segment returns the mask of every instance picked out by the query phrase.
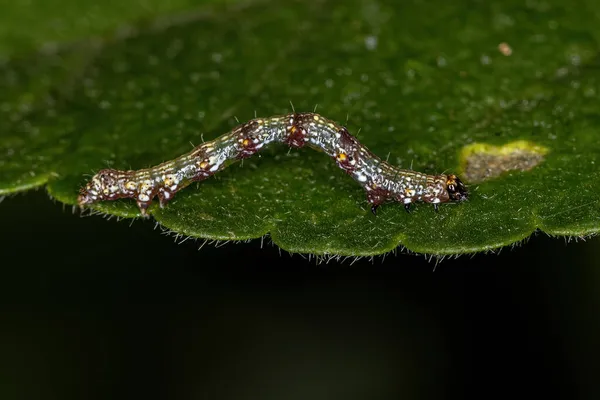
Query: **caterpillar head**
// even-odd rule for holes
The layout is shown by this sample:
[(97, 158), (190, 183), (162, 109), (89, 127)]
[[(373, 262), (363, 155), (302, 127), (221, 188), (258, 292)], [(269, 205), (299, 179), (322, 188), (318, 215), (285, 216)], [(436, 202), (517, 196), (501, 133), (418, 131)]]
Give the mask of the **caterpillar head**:
[(454, 174), (447, 175), (446, 187), (449, 197), (451, 201), (464, 201), (468, 199), (468, 192), (466, 187), (462, 181)]
[(120, 190), (120, 186), (118, 180), (117, 171), (110, 169), (105, 169), (100, 171), (83, 187), (80, 190), (78, 198), (78, 204), (81, 206), (103, 200), (112, 200), (118, 197)]

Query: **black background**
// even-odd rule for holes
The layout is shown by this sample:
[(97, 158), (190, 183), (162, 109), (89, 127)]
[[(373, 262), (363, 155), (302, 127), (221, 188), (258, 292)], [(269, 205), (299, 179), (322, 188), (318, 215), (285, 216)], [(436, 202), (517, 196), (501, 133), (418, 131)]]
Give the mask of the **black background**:
[(7, 198), (0, 205), (1, 240), (0, 305), (0, 398), (111, 398), (118, 394), (138, 399), (149, 394), (165, 398), (274, 399), (323, 399), (489, 397), (496, 394), (580, 398), (598, 398), (600, 282), (598, 239), (567, 243), (564, 238), (553, 239), (540, 232), (522, 246), (492, 254), (446, 260), (436, 267), (421, 256), (401, 255), (323, 264), (284, 252), (261, 240), (218, 247), (189, 239), (180, 245), (154, 227), (154, 221), (108, 221), (99, 216), (84, 217), (49, 199), (43, 190)]

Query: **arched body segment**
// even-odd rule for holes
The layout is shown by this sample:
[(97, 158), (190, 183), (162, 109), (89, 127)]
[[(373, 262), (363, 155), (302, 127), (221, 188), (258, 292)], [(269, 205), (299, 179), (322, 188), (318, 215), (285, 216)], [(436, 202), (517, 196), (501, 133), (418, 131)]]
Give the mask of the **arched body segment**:
[(146, 214), (146, 210), (154, 197), (158, 197), (162, 208), (177, 192), (195, 181), (201, 181), (213, 175), (234, 161), (250, 157), (272, 142), (284, 143), (292, 147), (308, 146), (325, 153), (342, 169), (364, 188), (373, 213), (382, 204), (389, 201), (401, 202), (408, 211), (411, 204), (420, 201), (437, 205), (441, 203), (466, 200), (468, 196), (466, 188), (457, 175), (429, 175), (414, 171), (397, 168), (373, 154), (342, 126), (315, 113), (295, 113), (287, 115), (254, 119), (211, 141), (199, 145), (190, 152), (175, 159), (147, 169), (125, 171), (112, 169), (101, 170), (79, 191), (78, 204), (83, 206), (100, 201), (122, 198), (132, 198), (136, 200), (142, 214)]

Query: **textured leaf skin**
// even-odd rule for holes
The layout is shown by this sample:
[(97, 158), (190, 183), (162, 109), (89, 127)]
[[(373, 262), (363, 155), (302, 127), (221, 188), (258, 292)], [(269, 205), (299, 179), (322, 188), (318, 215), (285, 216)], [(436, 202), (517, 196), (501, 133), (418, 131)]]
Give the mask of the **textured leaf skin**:
[(24, 54), (33, 49), (41, 48), (45, 52), (51, 51), (64, 43), (69, 43), (80, 40), (85, 37), (100, 36), (113, 32), (110, 36), (120, 37), (131, 33), (135, 26), (133, 21), (154, 23), (156, 19), (165, 19), (179, 18), (178, 13), (188, 15), (190, 9), (206, 4), (236, 4), (237, 0), (171, 0), (167, 1), (153, 0), (104, 0), (100, 2), (89, 0), (2, 0), (0, 4), (2, 11), (0, 18), (0, 58)]
[[(308, 149), (271, 148), (224, 171), (215, 178), (182, 190), (164, 210), (154, 204), (149, 211), (160, 224), (178, 233), (203, 238), (235, 240), (254, 238), (270, 233), (274, 242), (286, 250), (319, 254), (366, 255), (381, 254), (400, 245), (418, 253), (457, 254), (494, 249), (524, 239), (537, 229), (553, 235), (589, 235), (598, 231), (600, 221), (598, 155), (600, 151), (600, 62), (595, 12), (585, 5), (506, 1), (501, 6), (480, 2), (376, 2), (372, 1), (269, 2), (205, 9), (185, 22), (158, 28), (147, 25), (132, 37), (108, 39), (94, 46), (84, 41), (54, 53), (12, 58), (0, 71), (0, 193), (7, 194), (46, 184), (50, 195), (68, 204), (75, 204), (78, 189), (93, 172), (109, 165), (116, 168), (145, 168), (180, 155), (202, 140), (211, 140), (247, 119), (290, 112), (290, 100), (297, 111), (311, 111), (318, 104), (318, 113), (347, 125), (370, 150), (398, 165), (429, 173), (461, 170), (461, 149), (475, 142), (498, 146), (523, 139), (548, 149), (544, 162), (530, 171), (506, 173), (499, 178), (471, 186), (469, 203), (441, 206), (438, 214), (422, 203), (409, 215), (399, 204), (382, 205), (376, 218), (369, 212), (363, 191), (325, 156)], [(133, 201), (102, 202), (95, 209), (123, 217), (139, 216)], [(503, 55), (497, 47), (503, 41), (512, 47), (512, 55)]]

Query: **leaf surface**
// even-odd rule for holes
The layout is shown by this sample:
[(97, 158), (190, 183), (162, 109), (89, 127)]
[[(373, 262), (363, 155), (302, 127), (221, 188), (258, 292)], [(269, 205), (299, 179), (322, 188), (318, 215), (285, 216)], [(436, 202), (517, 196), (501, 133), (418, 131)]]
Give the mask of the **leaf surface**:
[[(376, 217), (371, 214), (362, 189), (323, 155), (309, 149), (291, 150), (277, 145), (177, 194), (164, 210), (154, 203), (149, 212), (163, 226), (180, 234), (209, 239), (242, 240), (269, 234), (277, 245), (289, 251), (319, 254), (364, 255), (380, 254), (402, 245), (411, 251), (441, 255), (490, 250), (522, 240), (538, 229), (550, 234), (582, 236), (597, 233), (600, 221), (598, 156), (600, 149), (600, 63), (597, 28), (600, 21), (597, 12), (585, 3), (505, 1), (500, 5), (485, 2), (345, 1), (326, 0), (310, 2), (259, 2), (225, 7), (206, 5), (178, 21), (161, 24), (143, 24), (131, 35), (81, 42), (62, 47), (58, 52), (12, 57), (0, 69), (0, 194), (9, 194), (44, 184), (52, 196), (67, 204), (75, 204), (78, 190), (94, 172), (107, 166), (124, 169), (149, 167), (183, 154), (203, 140), (211, 140), (256, 115), (265, 117), (295, 111), (312, 111), (317, 104), (319, 114), (342, 123), (373, 152), (402, 167), (430, 173), (467, 171), (466, 148), (503, 148), (519, 141), (545, 150), (541, 163), (528, 170), (512, 170), (470, 185), (470, 202), (441, 205), (439, 213), (421, 203), (408, 215), (399, 204), (382, 205)], [(133, 200), (100, 203), (93, 208), (122, 217), (139, 216)]]

